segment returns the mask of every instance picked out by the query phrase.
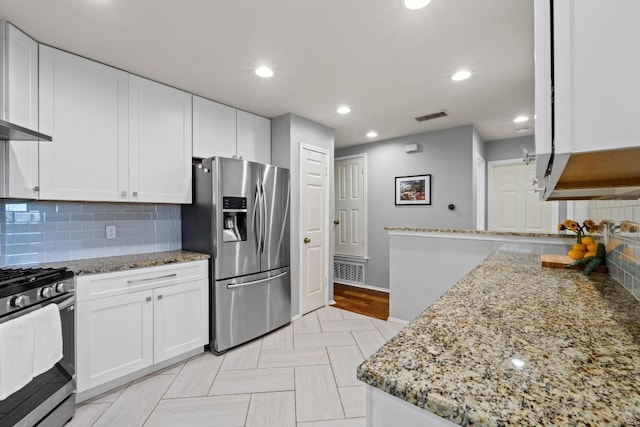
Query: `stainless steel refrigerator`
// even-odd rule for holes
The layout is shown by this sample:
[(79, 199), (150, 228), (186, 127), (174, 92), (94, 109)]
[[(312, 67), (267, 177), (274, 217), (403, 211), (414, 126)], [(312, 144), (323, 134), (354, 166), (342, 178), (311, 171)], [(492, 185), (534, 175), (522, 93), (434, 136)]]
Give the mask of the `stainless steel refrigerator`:
[(288, 169), (236, 159), (213, 157), (193, 166), (193, 204), (182, 206), (182, 249), (210, 253), (210, 346), (212, 351), (221, 352), (262, 335), (290, 322), (291, 316), (290, 258), (289, 241), (289, 213), (290, 181)]

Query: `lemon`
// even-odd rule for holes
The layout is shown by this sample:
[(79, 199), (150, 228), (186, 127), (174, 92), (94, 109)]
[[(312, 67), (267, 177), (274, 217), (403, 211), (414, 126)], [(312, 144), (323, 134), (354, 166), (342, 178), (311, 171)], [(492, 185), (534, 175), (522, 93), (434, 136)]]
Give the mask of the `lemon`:
[(587, 251), (595, 253), (597, 251), (598, 245), (598, 244), (594, 242), (595, 243), (591, 243), (587, 244)]
[(567, 254), (569, 257), (575, 260), (578, 260), (584, 258), (585, 252), (583, 251), (572, 249)]
[(572, 250), (580, 251), (584, 251), (583, 252), (587, 250), (587, 246), (584, 244), (577, 243), (572, 246)]
[(586, 245), (591, 244), (595, 242), (593, 238), (588, 236), (584, 237), (582, 237), (582, 244)]
[(588, 251), (584, 254), (584, 258), (593, 257), (597, 256), (595, 251)]

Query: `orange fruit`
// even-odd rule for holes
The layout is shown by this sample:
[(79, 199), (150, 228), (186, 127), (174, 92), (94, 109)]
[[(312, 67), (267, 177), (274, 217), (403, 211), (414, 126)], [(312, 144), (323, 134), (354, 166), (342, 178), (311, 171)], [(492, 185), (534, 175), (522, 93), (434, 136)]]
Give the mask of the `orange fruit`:
[(584, 258), (593, 257), (597, 256), (595, 251), (588, 251), (584, 254)]
[(594, 252), (594, 254), (597, 250), (598, 246), (598, 244), (594, 242), (592, 243), (587, 244), (587, 251), (590, 252)]
[(568, 251), (567, 255), (571, 258), (575, 260), (578, 260), (584, 258), (585, 251), (576, 250), (572, 249), (573, 250)]
[(586, 245), (577, 243), (579, 244), (575, 244), (572, 246), (572, 250), (581, 251), (586, 251), (587, 249)]
[(587, 245), (595, 242), (593, 238), (594, 237), (587, 236), (586, 237), (582, 237), (582, 244), (583, 244)]

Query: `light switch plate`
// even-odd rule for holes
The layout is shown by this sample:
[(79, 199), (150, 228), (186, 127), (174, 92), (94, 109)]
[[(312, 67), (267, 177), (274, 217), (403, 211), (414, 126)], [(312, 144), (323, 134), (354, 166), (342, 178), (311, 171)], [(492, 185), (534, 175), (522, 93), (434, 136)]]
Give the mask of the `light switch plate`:
[(107, 225), (106, 228), (106, 239), (115, 239), (116, 237), (116, 226), (114, 225)]

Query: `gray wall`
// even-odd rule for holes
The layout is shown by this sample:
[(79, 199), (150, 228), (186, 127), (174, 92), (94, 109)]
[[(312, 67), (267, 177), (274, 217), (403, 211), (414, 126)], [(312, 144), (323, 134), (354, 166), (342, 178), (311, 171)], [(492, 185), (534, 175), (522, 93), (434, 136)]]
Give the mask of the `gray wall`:
[[(332, 230), (328, 223), (333, 220), (334, 188), (333, 176), (334, 156), (334, 133), (333, 129), (294, 114), (289, 113), (272, 120), (272, 164), (290, 169), (291, 183), (291, 244), (292, 316), (300, 315), (300, 273), (300, 246), (302, 239), (300, 232), (300, 197), (299, 150), (302, 143), (328, 150), (327, 162), (329, 181), (329, 217), (326, 221), (328, 230)], [(332, 281), (333, 273), (333, 260), (334, 234), (329, 233), (329, 252), (327, 278)], [(332, 286), (328, 286), (330, 294), (329, 299), (333, 299)]]
[(486, 143), (486, 155), (485, 159), (488, 161), (492, 161), (512, 159), (523, 159), (523, 153), (522, 149), (525, 148), (530, 153), (535, 153), (535, 141), (534, 136), (526, 136), (522, 137), (488, 141)]
[[(336, 157), (362, 153), (367, 153), (367, 174), (368, 200), (367, 204), (368, 226), (367, 232), (369, 261), (365, 266), (366, 285), (388, 289), (389, 277), (389, 242), (384, 226), (396, 226), (469, 229), (475, 227), (475, 216), (473, 194), (473, 150), (474, 128), (471, 124), (455, 128), (430, 132), (336, 150)], [(421, 174), (432, 174), (432, 204), (428, 206), (395, 206), (395, 177)], [(406, 153), (403, 148), (408, 144), (419, 144), (419, 151), (414, 153)], [(452, 202), (457, 208), (451, 211), (446, 207)]]

